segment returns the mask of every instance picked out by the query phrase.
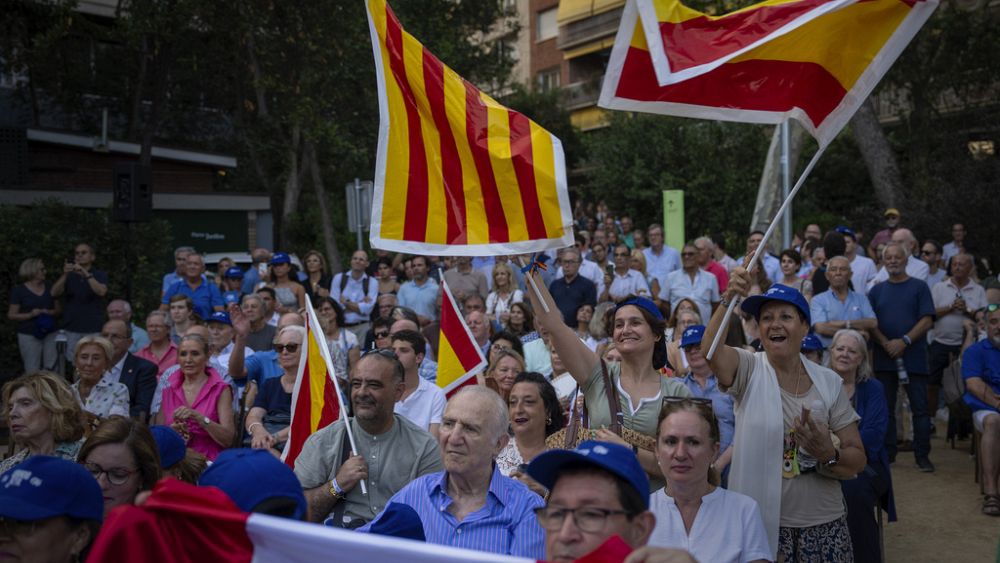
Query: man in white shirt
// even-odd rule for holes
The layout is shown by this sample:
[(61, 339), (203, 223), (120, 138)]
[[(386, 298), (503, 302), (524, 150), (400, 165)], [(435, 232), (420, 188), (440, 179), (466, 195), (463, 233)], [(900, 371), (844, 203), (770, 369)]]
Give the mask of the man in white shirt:
[(437, 438), (444, 409), (447, 401), (442, 389), (419, 375), (419, 367), (424, 358), (425, 340), (420, 333), (410, 330), (402, 330), (391, 334), (392, 348), (404, 369), (404, 381), (405, 387), (401, 398), (395, 403), (394, 412), (404, 417)]
[(720, 300), (720, 296), (717, 280), (715, 276), (698, 267), (697, 256), (697, 249), (689, 244), (684, 246), (681, 256), (683, 265), (683, 269), (675, 271), (668, 275), (659, 295), (661, 300), (670, 302), (672, 312), (681, 299), (686, 298), (690, 299), (698, 305), (702, 323), (711, 318), (712, 310)]
[[(926, 283), (929, 273), (929, 268), (927, 264), (914, 256), (917, 249), (917, 239), (909, 229), (903, 228), (898, 228), (891, 234), (891, 242), (896, 242), (901, 244), (907, 253), (907, 261), (905, 269), (907, 276), (918, 279)], [(889, 279), (889, 275), (884, 265), (868, 285), (869, 290), (876, 284), (885, 281)]]
[(835, 229), (844, 236), (845, 244), (845, 256), (850, 262), (851, 274), (851, 282), (853, 286), (853, 290), (863, 295), (867, 294), (868, 283), (877, 275), (877, 267), (872, 259), (868, 258), (857, 253), (858, 246), (855, 232), (851, 229), (845, 226), (839, 226)]
[[(762, 260), (763, 266), (768, 277), (773, 283), (779, 283), (783, 276), (780, 267), (780, 260), (763, 248)], [(750, 233), (747, 239), (746, 254), (742, 257), (736, 259), (737, 264), (742, 264), (746, 255), (748, 255), (752, 252), (757, 251), (763, 239), (764, 232), (756, 230)]]
[(966, 230), (963, 223), (955, 223), (951, 229), (953, 240), (943, 246), (943, 259), (946, 267), (953, 256), (967, 251), (964, 242), (966, 235)]
[(330, 297), (340, 303), (344, 310), (344, 321), (342, 326), (352, 332), (362, 343), (369, 328), (369, 320), (371, 312), (376, 304), (378, 293), (378, 281), (365, 273), (369, 263), (367, 253), (363, 250), (358, 250), (352, 255), (350, 271), (335, 275), (331, 283)]
[(668, 274), (681, 268), (681, 261), (678, 252), (673, 248), (664, 246), (664, 235), (662, 225), (653, 223), (647, 229), (646, 237), (650, 246), (643, 250), (646, 259), (647, 273), (655, 277), (663, 288)]
[(927, 280), (925, 280), (931, 289), (937, 284), (943, 281), (947, 275), (946, 269), (942, 267), (942, 246), (936, 241), (929, 239), (923, 243), (920, 253), (920, 259), (924, 261), (929, 267)]
[[(607, 297), (616, 302), (621, 301), (631, 295), (647, 297), (652, 297), (648, 284), (641, 273), (630, 268), (631, 252), (627, 246), (623, 244), (616, 247), (614, 257), (615, 267), (611, 283), (607, 290)], [(604, 300), (599, 297), (598, 301)]]

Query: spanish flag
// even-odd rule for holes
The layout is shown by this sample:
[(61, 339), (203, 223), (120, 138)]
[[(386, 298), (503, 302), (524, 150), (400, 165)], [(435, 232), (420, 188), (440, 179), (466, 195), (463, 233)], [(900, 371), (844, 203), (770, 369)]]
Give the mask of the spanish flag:
[(560, 140), (523, 115), (501, 105), (451, 70), (406, 32), (384, 0), (366, 0), (378, 84), (380, 122), (371, 231), (371, 246), (394, 251), (441, 255), (483, 255), (529, 253), (573, 244), (571, 209), (569, 205), (563, 149)]
[(475, 375), (486, 367), (487, 360), (464, 321), (462, 314), (443, 276), (441, 276), (442, 298), (439, 342), (437, 383), (448, 396), (463, 385), (476, 383)]
[[(280, 459), (292, 468), (306, 440), (315, 432), (338, 420), (341, 412), (347, 412), (341, 403), (340, 389), (334, 374), (327, 343), (310, 300), (306, 299), (306, 337), (301, 352), (297, 376), (292, 395), (292, 410), (289, 435)], [(342, 374), (345, 380), (348, 374)]]
[(938, 0), (768, 0), (729, 14), (713, 16), (687, 8), (677, 0), (628, 0), (608, 65), (599, 105), (610, 109), (739, 122), (776, 124), (793, 117), (824, 146), (832, 141), (938, 6)]

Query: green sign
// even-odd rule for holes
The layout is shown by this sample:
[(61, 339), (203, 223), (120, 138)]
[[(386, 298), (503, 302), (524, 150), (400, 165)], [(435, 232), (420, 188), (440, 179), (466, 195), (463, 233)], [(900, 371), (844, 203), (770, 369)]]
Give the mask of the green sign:
[(663, 190), (663, 220), (665, 245), (672, 247), (679, 251), (681, 251), (686, 241), (685, 234), (685, 229), (684, 192), (681, 190)]
[(158, 210), (153, 213), (155, 217), (165, 219), (170, 223), (174, 237), (174, 246), (192, 246), (200, 252), (231, 252), (235, 251), (246, 252), (249, 246), (247, 211), (218, 211)]

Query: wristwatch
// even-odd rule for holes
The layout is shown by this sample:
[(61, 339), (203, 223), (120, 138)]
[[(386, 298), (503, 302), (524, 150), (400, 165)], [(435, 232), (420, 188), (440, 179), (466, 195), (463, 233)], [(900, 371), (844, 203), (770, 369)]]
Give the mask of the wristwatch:
[(904, 334), (901, 338), (907, 346), (908, 346), (912, 345), (912, 341), (910, 337), (906, 334)]
[(212, 422), (210, 418), (206, 416), (204, 416), (203, 419), (204, 424), (207, 425), (211, 424), (211, 422)]
[(825, 467), (829, 468), (833, 468), (839, 463), (840, 459), (840, 454), (839, 449), (835, 449), (834, 457), (824, 463)]

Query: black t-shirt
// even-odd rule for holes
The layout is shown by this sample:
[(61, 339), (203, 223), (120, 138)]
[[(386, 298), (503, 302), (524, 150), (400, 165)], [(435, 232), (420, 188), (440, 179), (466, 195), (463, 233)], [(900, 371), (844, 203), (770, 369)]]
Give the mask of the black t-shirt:
[[(63, 317), (65, 329), (72, 332), (83, 333), (93, 333), (100, 332), (103, 326), (105, 311), (104, 299), (93, 292), (87, 279), (77, 273), (69, 273), (66, 280), (64, 296), (64, 308)], [(100, 283), (106, 286), (109, 278), (105, 272), (93, 269), (89, 272)]]
[[(19, 306), (19, 313), (29, 313), (35, 309), (44, 309), (51, 310), (55, 308), (54, 304), (54, 300), (51, 295), (51, 288), (50, 284), (46, 283), (42, 295), (37, 295), (31, 291), (23, 284), (16, 286), (11, 290), (9, 304)], [(36, 322), (36, 318), (30, 319), (18, 322), (16, 332), (22, 334), (34, 334)]]

